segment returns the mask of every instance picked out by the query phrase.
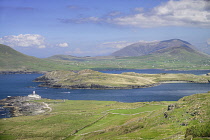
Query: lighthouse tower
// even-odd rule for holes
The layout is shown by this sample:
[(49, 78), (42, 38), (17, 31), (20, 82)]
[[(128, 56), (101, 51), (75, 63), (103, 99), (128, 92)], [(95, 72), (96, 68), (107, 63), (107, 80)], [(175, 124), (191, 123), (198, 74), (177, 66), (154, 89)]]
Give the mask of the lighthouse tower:
[(33, 91), (33, 93), (28, 95), (28, 97), (39, 99), (41, 99), (41, 96), (35, 93), (35, 91)]

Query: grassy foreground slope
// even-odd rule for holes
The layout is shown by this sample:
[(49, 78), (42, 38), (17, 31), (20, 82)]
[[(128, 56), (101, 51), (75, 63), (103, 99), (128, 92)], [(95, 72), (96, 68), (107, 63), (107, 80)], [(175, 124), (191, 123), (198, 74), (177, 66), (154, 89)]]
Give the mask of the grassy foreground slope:
[(46, 102), (52, 109), (52, 111), (41, 115), (33, 116), (25, 116), (10, 118), (6, 118), (0, 119), (0, 139), (7, 139), (14, 140), (12, 139), (41, 140), (52, 140), (54, 139), (59, 140), (63, 139), (70, 140), (77, 140), (84, 139), (88, 140), (105, 139), (146, 139), (144, 140), (152, 139), (159, 140), (164, 139), (173, 140), (196, 137), (210, 137), (209, 119), (210, 117), (210, 93), (205, 93), (203, 94), (197, 94), (185, 97), (176, 102), (146, 102), (126, 103), (110, 101), (95, 101), (51, 100), (43, 99), (37, 102)]
[(182, 74), (142, 74), (131, 72), (119, 74), (112, 74), (102, 73), (100, 72), (87, 69), (88, 70), (82, 70), (77, 73), (70, 71), (55, 71), (49, 72), (44, 75), (35, 79), (36, 82), (45, 82), (40, 85), (41, 86), (55, 88), (60, 88), (81, 89), (89, 88), (96, 89), (120, 89), (127, 88), (125, 89), (136, 88), (149, 87), (154, 86), (161, 83), (162, 82), (169, 82), (173, 81), (177, 82), (181, 82), (186, 81), (184, 82), (203, 83), (209, 83), (210, 79), (210, 75), (204, 75)]

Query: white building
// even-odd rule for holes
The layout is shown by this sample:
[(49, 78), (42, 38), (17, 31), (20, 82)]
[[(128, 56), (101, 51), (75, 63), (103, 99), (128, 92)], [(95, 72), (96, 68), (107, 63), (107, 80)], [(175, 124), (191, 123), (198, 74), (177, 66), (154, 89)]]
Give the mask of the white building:
[(33, 93), (28, 95), (28, 97), (30, 97), (40, 99), (42, 97), (34, 92), (36, 91), (33, 91)]

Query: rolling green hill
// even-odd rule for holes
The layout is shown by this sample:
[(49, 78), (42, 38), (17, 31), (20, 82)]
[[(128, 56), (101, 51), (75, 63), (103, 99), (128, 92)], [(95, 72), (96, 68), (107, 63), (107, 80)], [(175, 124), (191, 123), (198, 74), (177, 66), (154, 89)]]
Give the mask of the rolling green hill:
[(15, 50), (8, 46), (1, 44), (0, 45), (0, 71), (22, 71), (26, 72), (35, 71), (48, 71), (62, 69), (67, 69), (70, 67), (64, 66), (62, 64), (47, 60), (41, 59), (23, 54)]
[(8, 46), (1, 44), (0, 45), (0, 71), (47, 71), (56, 70), (67, 69), (71, 69), (72, 66), (70, 65), (64, 65), (61, 63), (50, 60), (41, 59), (23, 54), (15, 50)]
[(25, 55), (13, 49), (8, 46), (0, 44), (0, 66), (1, 70), (25, 70), (33, 68), (33, 64), (41, 63), (41, 60), (37, 58)]
[(82, 58), (84, 57), (78, 57), (70, 55), (54, 55), (50, 57), (47, 59), (58, 60), (63, 60), (76, 61), (84, 61), (88, 59), (86, 57)]

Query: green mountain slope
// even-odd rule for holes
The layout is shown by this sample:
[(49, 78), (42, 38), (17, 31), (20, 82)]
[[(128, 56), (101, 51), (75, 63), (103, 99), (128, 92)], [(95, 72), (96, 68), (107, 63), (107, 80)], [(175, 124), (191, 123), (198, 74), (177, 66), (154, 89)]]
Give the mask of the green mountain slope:
[(47, 71), (61, 69), (65, 69), (66, 67), (59, 63), (52, 61), (41, 59), (23, 54), (15, 50), (8, 46), (1, 44), (0, 45), (0, 71)]
[[(125, 47), (125, 48), (119, 51), (122, 52), (122, 57), (121, 55), (117, 56), (112, 56), (100, 58), (96, 57), (76, 57), (61, 55), (48, 58), (54, 61), (60, 61), (64, 63), (74, 62), (78, 69), (93, 69), (97, 70), (108, 69), (182, 69), (186, 70), (193, 69), (210, 69), (210, 56), (194, 49), (194, 47), (188, 42), (177, 39), (168, 40), (159, 42), (147, 43), (140, 43), (141, 45), (139, 46), (139, 43), (133, 45)], [(130, 56), (125, 55), (124, 53), (128, 53)]]
[(8, 69), (15, 69), (22, 70), (29, 69), (31, 67), (32, 63), (39, 63), (41, 60), (37, 58), (25, 55), (13, 49), (8, 46), (0, 44), (0, 64), (1, 70)]
[(178, 47), (173, 47), (162, 49), (158, 51), (155, 52), (155, 53), (143, 56), (135, 57), (128, 57), (120, 58), (119, 60), (123, 61), (129, 64), (130, 65), (126, 67), (130, 67), (132, 66), (138, 68), (141, 66), (143, 68), (152, 68), (171, 69), (209, 69), (210, 67), (210, 59), (209, 55), (204, 54), (197, 51), (189, 47), (186, 47), (180, 46)]
[(53, 56), (46, 58), (48, 59), (57, 60), (61, 60), (76, 61), (82, 61), (97, 60), (108, 60), (116, 58), (113, 56), (100, 56), (92, 57), (88, 56), (84, 57), (80, 57), (69, 55), (53, 55)]

